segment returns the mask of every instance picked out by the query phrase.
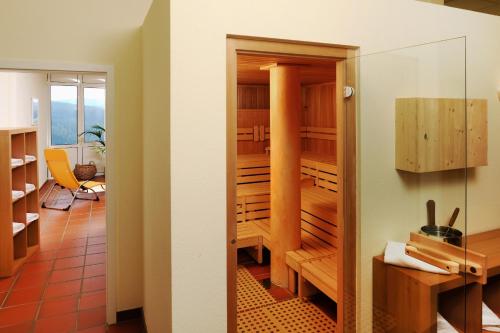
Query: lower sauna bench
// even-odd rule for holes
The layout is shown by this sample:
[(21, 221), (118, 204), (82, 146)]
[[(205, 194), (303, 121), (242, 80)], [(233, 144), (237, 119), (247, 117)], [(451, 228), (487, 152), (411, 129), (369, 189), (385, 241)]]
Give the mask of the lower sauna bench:
[(289, 288), (292, 293), (297, 291), (300, 297), (310, 296), (315, 290), (311, 285), (322, 291), (333, 300), (337, 302), (337, 259), (336, 255), (337, 237), (337, 222), (336, 215), (337, 193), (315, 186), (303, 188), (301, 198), (301, 212), (302, 244), (301, 249), (287, 252), (286, 262), (289, 267)]
[(261, 231), (256, 227), (254, 223), (248, 222), (242, 223), (237, 223), (237, 248), (247, 248), (248, 253), (260, 264), (262, 263), (263, 239)]
[(298, 274), (298, 293), (299, 297), (307, 297), (315, 292), (314, 288), (310, 288), (309, 284), (310, 284), (317, 288), (334, 301), (338, 302), (337, 286), (338, 288), (337, 279), (337, 258), (336, 253), (322, 258), (317, 258), (303, 262), (300, 266), (300, 270)]

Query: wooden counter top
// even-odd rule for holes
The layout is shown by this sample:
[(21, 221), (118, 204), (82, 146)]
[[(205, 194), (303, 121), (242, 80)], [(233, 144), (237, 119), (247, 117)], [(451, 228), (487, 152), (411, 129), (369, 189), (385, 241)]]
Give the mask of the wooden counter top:
[[(500, 274), (500, 229), (497, 229), (467, 236), (467, 247), (471, 250), (481, 253), (487, 256), (487, 263), (488, 277), (494, 276)], [(449, 275), (444, 275), (425, 272), (417, 270), (394, 266), (394, 268), (401, 272), (404, 275), (417, 280), (423, 284), (432, 287), (439, 287), (438, 292), (449, 290), (464, 285), (464, 276), (455, 274)], [(374, 260), (383, 262), (383, 254), (374, 258)]]
[(487, 259), (488, 277), (494, 276), (500, 274), (500, 229), (493, 230), (480, 233), (467, 236), (467, 247), (472, 250), (486, 255)]

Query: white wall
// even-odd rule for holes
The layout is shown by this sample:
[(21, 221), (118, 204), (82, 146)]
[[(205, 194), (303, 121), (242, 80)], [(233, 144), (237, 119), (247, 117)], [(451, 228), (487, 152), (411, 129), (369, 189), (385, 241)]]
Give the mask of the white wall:
[(1, 4), (0, 19), (0, 60), (26, 60), (37, 63), (95, 65), (106, 65), (113, 69), (114, 79), (113, 94), (114, 114), (106, 119), (114, 123), (113, 137), (107, 138), (110, 145), (107, 157), (107, 183), (114, 196), (107, 199), (107, 216), (115, 222), (113, 230), (108, 229), (108, 253), (110, 257), (107, 264), (108, 270), (108, 318), (112, 319), (114, 309), (119, 311), (141, 307), (143, 303), (143, 288), (142, 187), (142, 54), (141, 27), (152, 0), (95, 0), (77, 1), (57, 0), (43, 1), (21, 0), (3, 0)]
[(50, 95), (45, 73), (39, 72), (35, 73), (21, 72), (9, 72), (5, 71), (0, 73), (0, 127), (28, 127), (32, 126), (32, 98), (39, 98), (40, 108), (38, 130), (39, 181), (41, 186), (47, 180), (47, 167), (43, 155), (43, 151), (48, 145), (50, 102)]
[[(468, 96), (489, 99), (489, 167), (477, 168), (469, 184), (468, 193), (469, 232), (498, 228), (500, 188), (497, 184), (500, 173), (500, 133), (494, 129), (500, 126), (500, 105), (496, 96), (497, 89), (500, 85), (500, 59), (499, 18), (410, 0), (366, 0), (262, 1), (224, 0), (199, 2), (180, 0), (171, 0), (171, 112), (172, 286), (173, 332), (223, 332), (226, 328), (226, 193), (225, 189), (226, 109), (226, 34), (248, 35), (360, 46), (364, 54), (465, 35), (467, 39)], [(393, 209), (400, 210), (407, 202), (405, 183), (387, 160), (393, 159), (391, 155), (373, 159), (378, 147), (384, 147), (379, 154), (393, 152), (394, 142), (390, 135), (394, 130), (394, 123), (389, 119), (374, 126), (370, 122), (369, 110), (359, 109), (360, 222), (363, 233), (360, 262), (365, 266), (364, 277), (359, 286), (362, 320), (359, 332), (369, 332), (371, 312), (371, 257), (381, 252), (386, 240), (411, 231), (408, 224), (395, 224), (390, 214)], [(395, 193), (389, 201), (380, 201), (376, 197), (380, 184), (387, 193)], [(439, 187), (440, 180), (427, 180), (429, 189)], [(366, 80), (365, 88), (377, 80)], [(209, 139), (202, 139), (202, 133), (207, 133), (208, 128)], [(361, 84), (367, 79), (361, 72)], [(382, 223), (390, 217), (390, 223)], [(371, 142), (378, 142), (376, 148)], [(198, 315), (193, 321), (193, 313)]]
[(15, 86), (15, 75), (10, 72), (0, 72), (0, 127), (5, 127), (14, 126), (11, 124), (15, 123), (15, 118), (13, 110), (13, 98)]
[(143, 28), (143, 126), (144, 140), (143, 144), (144, 192), (143, 202), (144, 210), (144, 315), (148, 332), (155, 333), (169, 332), (171, 328), (171, 255), (170, 222), (170, 152), (168, 148), (170, 144), (170, 110), (169, 87), (170, 64), (169, 57), (170, 53), (169, 32), (170, 25), (169, 0), (155, 0), (146, 18)]

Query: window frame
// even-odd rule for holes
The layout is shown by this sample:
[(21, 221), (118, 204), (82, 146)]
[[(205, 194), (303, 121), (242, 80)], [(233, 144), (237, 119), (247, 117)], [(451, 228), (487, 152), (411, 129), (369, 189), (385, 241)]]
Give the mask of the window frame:
[[(53, 80), (50, 73), (48, 77), (50, 102), (49, 122), (50, 128), (49, 134), (50, 138), (50, 146), (55, 146), (63, 148), (75, 147), (80, 145), (85, 146), (93, 145), (96, 141), (86, 141), (85, 135), (80, 136), (79, 134), (85, 130), (85, 105), (84, 94), (85, 88), (96, 88), (103, 89), (105, 93), (104, 118), (104, 129), (106, 126), (106, 100), (107, 96), (106, 94), (107, 86), (105, 81), (102, 83), (85, 83), (84, 80), (85, 74), (75, 74), (76, 82), (74, 82), (70, 79), (56, 80), (58, 79)], [(77, 88), (77, 122), (76, 126), (77, 132), (76, 142), (71, 144), (53, 144), (52, 125), (52, 86), (73, 86)], [(72, 74), (68, 73), (68, 78)]]
[[(81, 83), (81, 92), (82, 108), (81, 112), (82, 116), (82, 130), (80, 133), (84, 131), (85, 131), (85, 89), (87, 88), (102, 89), (104, 90), (104, 110), (103, 127), (106, 128), (106, 86), (103, 82), (103, 84), (91, 83)], [(88, 141), (85, 139), (86, 135), (83, 135), (83, 140), (82, 144), (92, 144), (96, 142), (96, 140)]]

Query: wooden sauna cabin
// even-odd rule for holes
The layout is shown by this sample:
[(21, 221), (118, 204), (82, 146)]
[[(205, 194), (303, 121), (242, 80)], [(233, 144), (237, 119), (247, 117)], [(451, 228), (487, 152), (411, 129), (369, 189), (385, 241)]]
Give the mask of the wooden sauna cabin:
[(334, 301), (338, 302), (337, 267), (338, 222), (337, 215), (337, 156), (336, 105), (337, 101), (335, 63), (331, 61), (305, 66), (279, 62), (267, 64), (265, 58), (252, 55), (238, 55), (237, 120), (237, 248), (246, 250), (261, 264), (264, 248), (270, 251), (271, 282), (303, 297), (320, 291)]

